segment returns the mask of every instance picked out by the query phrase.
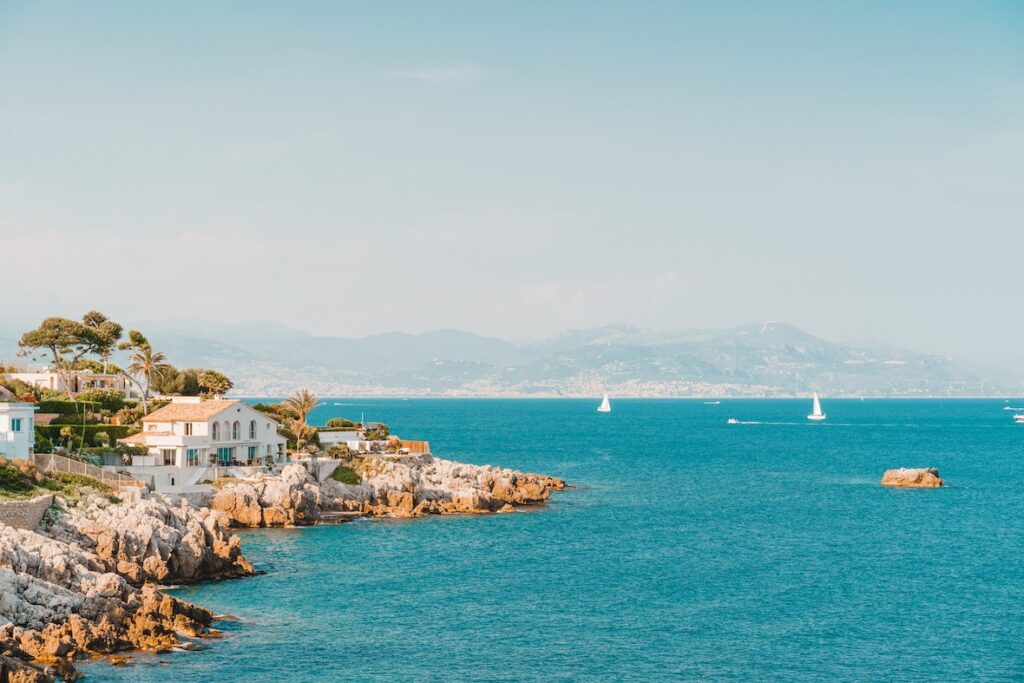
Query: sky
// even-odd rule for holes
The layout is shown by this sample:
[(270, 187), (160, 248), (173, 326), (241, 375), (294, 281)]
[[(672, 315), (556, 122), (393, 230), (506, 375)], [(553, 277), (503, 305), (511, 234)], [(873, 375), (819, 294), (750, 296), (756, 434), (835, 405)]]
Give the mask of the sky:
[(0, 0), (0, 234), (7, 323), (34, 323), (47, 314), (77, 316), (93, 307), (123, 321), (192, 316), (229, 321), (273, 320), (319, 334), (349, 336), (393, 330), (414, 332), (451, 327), (518, 340), (617, 322), (658, 329), (726, 327), (762, 320), (782, 320), (831, 340), (876, 340), (998, 364), (1024, 366), (1024, 321), (1019, 302), (1024, 233), (1024, 2), (559, 2), (19, 3)]

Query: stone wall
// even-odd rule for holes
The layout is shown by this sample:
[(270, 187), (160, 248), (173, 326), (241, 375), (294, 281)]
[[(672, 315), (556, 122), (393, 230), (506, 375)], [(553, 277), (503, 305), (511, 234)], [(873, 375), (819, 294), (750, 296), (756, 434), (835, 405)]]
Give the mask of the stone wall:
[(12, 527), (31, 530), (38, 526), (46, 510), (52, 505), (53, 495), (48, 494), (39, 496), (31, 500), (23, 501), (12, 501), (0, 503), (0, 522)]

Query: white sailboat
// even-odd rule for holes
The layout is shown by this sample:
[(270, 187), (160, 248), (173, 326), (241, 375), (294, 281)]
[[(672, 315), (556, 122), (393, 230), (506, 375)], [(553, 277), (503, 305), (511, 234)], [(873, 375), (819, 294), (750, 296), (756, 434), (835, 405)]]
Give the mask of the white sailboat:
[(597, 412), (604, 413), (611, 413), (611, 408), (608, 396), (606, 392), (601, 403), (597, 409)]
[(822, 421), (826, 419), (826, 414), (822, 412), (818, 394), (814, 392), (813, 397), (813, 403), (812, 412), (806, 416), (808, 420), (817, 421)]

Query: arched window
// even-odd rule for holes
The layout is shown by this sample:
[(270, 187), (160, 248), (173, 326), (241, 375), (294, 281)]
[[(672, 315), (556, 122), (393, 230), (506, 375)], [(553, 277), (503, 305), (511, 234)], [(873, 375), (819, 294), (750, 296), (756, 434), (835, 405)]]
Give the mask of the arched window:
[(232, 425), (232, 440), (236, 440), (240, 439), (240, 421), (235, 421)]
[(215, 422), (212, 425), (212, 440), (220, 440), (220, 427), (219, 423)]
[(256, 421), (252, 420), (249, 427), (249, 439), (256, 439), (257, 428)]

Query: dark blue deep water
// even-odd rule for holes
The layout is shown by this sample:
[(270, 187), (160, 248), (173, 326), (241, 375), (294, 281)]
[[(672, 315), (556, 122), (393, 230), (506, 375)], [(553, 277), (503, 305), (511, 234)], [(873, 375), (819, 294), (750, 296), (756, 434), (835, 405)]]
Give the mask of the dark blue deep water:
[[(809, 424), (807, 401), (619, 400), (610, 415), (598, 415), (595, 400), (336, 400), (316, 410), (314, 422), (333, 416), (385, 421), (406, 438), (427, 438), (439, 456), (553, 474), (578, 485), (535, 511), (512, 515), (364, 521), (333, 527), (245, 532), (244, 553), (267, 574), (245, 580), (180, 589), (176, 595), (241, 619), (221, 623), (225, 637), (199, 652), (140, 657), (131, 667), (87, 666), (89, 679), (127, 681), (433, 681), (803, 680), (810, 681), (1024, 680), (1024, 425), (1014, 425), (1002, 401), (826, 401), (827, 423)], [(948, 486), (940, 490), (888, 490), (877, 485), (885, 469), (900, 466), (938, 466)], [(729, 416), (757, 424), (726, 425)]]

